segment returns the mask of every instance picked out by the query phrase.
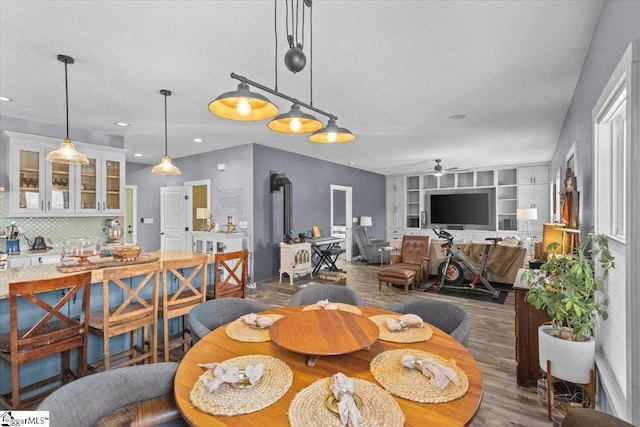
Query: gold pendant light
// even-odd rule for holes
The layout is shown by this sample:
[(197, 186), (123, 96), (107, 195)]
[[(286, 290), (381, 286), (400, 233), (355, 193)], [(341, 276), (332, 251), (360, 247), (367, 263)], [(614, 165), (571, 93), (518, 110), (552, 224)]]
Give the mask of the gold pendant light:
[(89, 162), (86, 156), (75, 149), (74, 145), (69, 138), (69, 112), (68, 91), (68, 87), (67, 64), (74, 64), (74, 58), (64, 55), (58, 55), (57, 59), (65, 64), (65, 77), (66, 111), (66, 137), (61, 144), (59, 149), (48, 153), (45, 160), (50, 162), (68, 164), (88, 164)]
[(168, 154), (167, 129), (167, 97), (171, 95), (171, 91), (162, 89), (160, 92), (165, 98), (165, 154), (158, 165), (154, 166), (151, 172), (155, 174), (170, 175), (180, 175), (181, 173), (178, 167), (172, 164), (172, 162)]
[(312, 115), (302, 112), (298, 104), (294, 103), (289, 112), (277, 116), (267, 124), (271, 130), (284, 133), (292, 133), (296, 134), (313, 132), (322, 128), (323, 124)]
[(247, 83), (241, 82), (236, 91), (226, 92), (219, 96), (213, 101), (209, 103), (208, 108), (210, 112), (223, 118), (241, 121), (256, 121), (268, 119), (275, 116), (279, 111), (278, 107), (262, 95), (250, 91)]
[(327, 126), (315, 132), (309, 136), (309, 140), (313, 142), (330, 144), (333, 143), (344, 143), (352, 141), (356, 139), (355, 135), (351, 133), (348, 129), (337, 126), (334, 119), (330, 118), (328, 121)]

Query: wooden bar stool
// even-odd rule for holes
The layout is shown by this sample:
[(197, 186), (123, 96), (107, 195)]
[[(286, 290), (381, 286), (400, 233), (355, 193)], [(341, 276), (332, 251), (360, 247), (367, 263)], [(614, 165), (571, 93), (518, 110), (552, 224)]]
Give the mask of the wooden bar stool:
[[(100, 336), (103, 341), (103, 359), (89, 364), (89, 369), (98, 372), (102, 366), (105, 371), (114, 368), (132, 365), (142, 362), (157, 363), (157, 348), (158, 296), (159, 276), (161, 268), (160, 262), (134, 265), (105, 269), (103, 273), (103, 310), (99, 312), (91, 312), (89, 322), (90, 332)], [(130, 342), (129, 347), (112, 355), (110, 347), (110, 338), (129, 333)], [(110, 289), (110, 284), (115, 285), (116, 290), (122, 293), (122, 297), (117, 304), (110, 304), (114, 291)], [(142, 276), (138, 284), (127, 284), (134, 276)], [(142, 331), (142, 340), (138, 335), (138, 331)]]
[[(157, 350), (163, 353), (164, 361), (170, 361), (170, 350), (181, 347), (185, 353), (191, 343), (191, 338), (187, 328), (187, 321), (186, 317), (196, 305), (206, 300), (207, 269), (207, 254), (195, 254), (192, 258), (186, 259), (166, 260), (162, 261), (162, 287), (161, 306), (159, 306), (159, 315), (163, 320), (163, 337)], [(181, 317), (181, 325), (178, 332), (169, 336), (169, 319)], [(184, 274), (184, 270), (190, 270), (189, 275)], [(172, 284), (175, 278), (176, 285)], [(175, 290), (169, 288), (175, 286)]]
[(207, 299), (215, 298), (232, 297), (245, 298), (245, 291), (248, 273), (248, 249), (239, 251), (220, 253), (215, 254), (213, 285), (207, 292)]
[[(11, 392), (0, 397), (0, 404), (11, 409), (21, 409), (42, 399), (62, 385), (79, 376), (85, 376), (87, 369), (87, 346), (88, 330), (86, 323), (89, 315), (90, 303), (91, 271), (72, 275), (34, 281), (9, 283), (10, 333), (0, 335), (0, 359), (10, 363)], [(59, 373), (28, 385), (20, 385), (20, 369), (24, 364), (45, 358), (60, 353), (61, 368)], [(77, 319), (68, 315), (69, 303), (74, 303), (79, 296), (81, 300), (81, 310)], [(79, 349), (77, 376), (70, 368), (70, 354), (72, 349)], [(31, 393), (28, 397), (22, 398), (26, 393)]]

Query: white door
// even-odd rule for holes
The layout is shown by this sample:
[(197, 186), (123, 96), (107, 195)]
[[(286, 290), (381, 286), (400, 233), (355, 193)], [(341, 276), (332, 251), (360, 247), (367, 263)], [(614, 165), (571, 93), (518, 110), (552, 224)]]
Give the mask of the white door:
[(187, 250), (187, 240), (185, 202), (185, 189), (182, 185), (178, 187), (161, 187), (161, 250)]
[(331, 202), (330, 206), (331, 212), (331, 235), (344, 235), (346, 248), (345, 261), (352, 261), (352, 248), (353, 244), (352, 229), (352, 187), (336, 185), (330, 185), (331, 197)]

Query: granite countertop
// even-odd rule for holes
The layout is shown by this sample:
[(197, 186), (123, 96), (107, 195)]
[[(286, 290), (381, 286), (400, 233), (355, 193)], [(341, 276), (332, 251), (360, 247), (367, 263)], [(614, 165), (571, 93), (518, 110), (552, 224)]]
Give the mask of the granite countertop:
[[(58, 264), (51, 264), (47, 265), (22, 267), (7, 269), (0, 269), (0, 299), (8, 298), (8, 284), (14, 282), (20, 282), (38, 280), (72, 275), (78, 273), (61, 273), (58, 269)], [(160, 261), (191, 258), (204, 254), (190, 251), (170, 250), (172, 251), (158, 251), (146, 253), (143, 255), (154, 257), (158, 257)], [(91, 281), (94, 283), (101, 282), (103, 277), (103, 269), (91, 270), (92, 276)], [(208, 263), (214, 262), (215, 258), (215, 254), (208, 254)]]

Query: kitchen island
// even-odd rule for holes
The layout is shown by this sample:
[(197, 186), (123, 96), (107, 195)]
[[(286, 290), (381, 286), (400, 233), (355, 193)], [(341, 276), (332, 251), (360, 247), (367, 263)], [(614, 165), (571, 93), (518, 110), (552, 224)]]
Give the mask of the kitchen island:
[[(59, 265), (51, 264), (47, 265), (23, 267), (0, 270), (0, 334), (8, 333), (10, 329), (8, 291), (9, 283), (40, 280), (57, 277), (70, 276), (77, 273), (63, 273), (59, 271)], [(21, 367), (20, 372), (21, 380), (25, 383), (32, 383), (44, 378), (44, 373), (48, 374), (59, 369), (59, 356), (52, 357), (29, 363)], [(104, 306), (102, 289), (104, 268), (96, 268), (91, 270), (91, 312), (101, 312)], [(162, 263), (169, 260), (183, 260), (202, 256), (202, 253), (174, 250), (144, 253), (140, 257), (160, 261), (162, 269)], [(88, 345), (88, 362), (102, 359), (102, 339), (90, 333)], [(9, 392), (10, 383), (9, 379), (10, 373), (8, 364), (0, 362), (0, 394)], [(21, 313), (19, 321), (19, 329), (32, 326), (34, 319), (39, 319), (36, 312)], [(70, 316), (77, 316), (80, 312), (81, 300), (71, 299), (63, 310)], [(118, 351), (128, 345), (128, 340), (123, 336), (113, 337), (111, 344), (112, 353)], [(114, 302), (122, 301), (123, 293), (114, 287), (109, 290), (109, 301)], [(57, 291), (51, 291), (50, 299), (46, 292), (41, 294), (43, 299), (49, 303), (57, 302), (58, 298)], [(177, 319), (171, 319), (170, 330), (178, 326)], [(96, 260), (96, 265), (113, 260), (103, 258)], [(208, 257), (208, 263), (213, 263), (216, 255), (211, 253)], [(134, 277), (130, 280), (132, 286), (138, 283), (140, 279)], [(74, 353), (71, 366), (77, 366)], [(162, 333), (161, 326), (158, 332)], [(170, 286), (174, 283), (170, 280)]]

